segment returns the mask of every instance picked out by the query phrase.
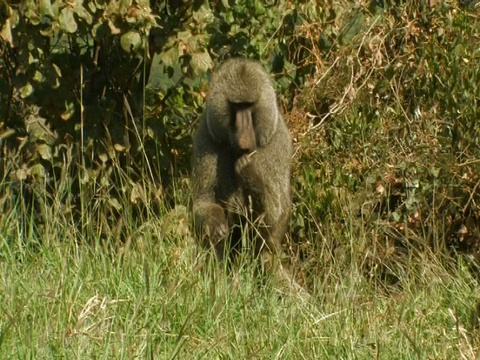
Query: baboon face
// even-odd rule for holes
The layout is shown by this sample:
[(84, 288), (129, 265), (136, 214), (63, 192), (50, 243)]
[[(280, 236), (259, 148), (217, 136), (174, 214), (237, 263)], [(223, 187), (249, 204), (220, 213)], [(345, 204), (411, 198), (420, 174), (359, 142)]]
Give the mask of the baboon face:
[(231, 130), (230, 140), (232, 148), (240, 155), (247, 153), (250, 153), (256, 149), (256, 139), (254, 125), (254, 119), (253, 104), (249, 103), (230, 103), (230, 124)]

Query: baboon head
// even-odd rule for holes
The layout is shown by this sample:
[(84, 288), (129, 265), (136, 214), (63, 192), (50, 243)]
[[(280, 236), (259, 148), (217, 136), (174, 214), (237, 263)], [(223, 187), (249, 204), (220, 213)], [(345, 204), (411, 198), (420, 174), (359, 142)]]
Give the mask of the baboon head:
[(233, 58), (225, 61), (215, 73), (210, 84), (206, 113), (209, 132), (216, 142), (227, 145), (239, 154), (252, 152), (258, 147), (263, 147), (269, 143), (277, 128), (279, 115), (275, 92), (269, 76), (260, 64), (243, 58)]

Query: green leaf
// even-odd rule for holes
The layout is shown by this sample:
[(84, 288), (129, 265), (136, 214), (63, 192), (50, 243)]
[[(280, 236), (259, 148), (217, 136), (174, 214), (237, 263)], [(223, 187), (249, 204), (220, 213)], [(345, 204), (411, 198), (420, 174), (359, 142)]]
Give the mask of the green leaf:
[(87, 5), (90, 11), (90, 12), (95, 13), (96, 11), (96, 7), (94, 2), (90, 1)]
[(193, 70), (195, 74), (200, 75), (206, 73), (207, 71), (212, 69), (214, 65), (212, 60), (208, 52), (204, 51), (205, 52), (197, 52), (192, 54), (191, 65)]
[(74, 12), (72, 8), (68, 7), (66, 7), (60, 11), (59, 19), (60, 29), (68, 33), (74, 33), (77, 29), (78, 27), (73, 15)]
[(215, 17), (210, 7), (204, 4), (197, 9), (199, 10), (194, 11), (192, 15), (193, 19), (195, 19), (196, 22), (201, 23), (211, 23), (214, 21)]
[(80, 4), (77, 3), (77, 4), (74, 9), (74, 11), (77, 15), (80, 18), (84, 20), (85, 20), (86, 23), (90, 25), (92, 24), (92, 17), (90, 13)]
[(37, 151), (40, 156), (43, 160), (51, 160), (52, 158), (52, 151), (51, 147), (46, 144), (42, 144), (37, 146)]
[(254, 2), (255, 16), (260, 16), (266, 13), (265, 8), (263, 4), (263, 2), (257, 1)]
[(52, 18), (56, 17), (55, 16), (52, 7), (51, 1), (49, 0), (40, 0), (39, 5), (40, 15), (44, 16), (48, 16)]
[(401, 216), (398, 212), (394, 211), (392, 214), (392, 216), (395, 222), (396, 220), (397, 222), (401, 220)]
[(36, 70), (35, 69), (35, 73), (33, 77), (33, 80), (37, 82), (43, 82), (45, 81), (45, 77), (40, 71)]
[(26, 173), (25, 169), (19, 169), (17, 170), (16, 171), (16, 176), (18, 180), (26, 180), (28, 176), (27, 171)]
[(13, 40), (11, 30), (10, 19), (6, 19), (6, 21), (0, 31), (0, 38), (4, 40), (5, 42), (9, 43), (10, 47), (14, 47), (13, 42)]
[(179, 51), (177, 46), (174, 46), (166, 50), (159, 54), (160, 62), (167, 66), (174, 67), (179, 61), (179, 55), (180, 57)]
[(106, 1), (107, 0), (96, 0), (95, 3), (96, 8), (99, 9), (103, 9), (107, 6)]
[(91, 32), (94, 38), (97, 40), (108, 37), (112, 32), (108, 23), (100, 22), (102, 23), (98, 23), (93, 26)]
[(40, 164), (35, 164), (28, 169), (28, 175), (29, 175), (35, 178), (45, 178), (46, 176), (46, 172), (44, 166)]
[(60, 68), (54, 63), (52, 63), (52, 66), (55, 71), (55, 73), (56, 73), (58, 77), (62, 77), (62, 73)]
[(439, 168), (433, 167), (431, 168), (430, 169), (430, 173), (434, 178), (438, 178), (440, 170)]
[(121, 14), (125, 14), (130, 6), (132, 5), (132, 0), (120, 0), (119, 9), (119, 10)]
[(65, 106), (65, 111), (62, 112), (61, 115), (60, 114), (62, 120), (67, 121), (72, 117), (75, 111), (75, 107), (73, 103), (67, 103), (66, 101)]
[(131, 50), (136, 51), (142, 45), (142, 41), (141, 37), (139, 33), (135, 31), (130, 31), (122, 35), (120, 42), (122, 47), (124, 51), (128, 52), (133, 51)]
[(228, 4), (228, 0), (222, 0), (221, 2), (225, 9), (229, 9), (230, 7), (229, 2)]
[(28, 81), (24, 86), (19, 89), (20, 96), (23, 98), (25, 98), (29, 96), (33, 93), (34, 90), (32, 86)]

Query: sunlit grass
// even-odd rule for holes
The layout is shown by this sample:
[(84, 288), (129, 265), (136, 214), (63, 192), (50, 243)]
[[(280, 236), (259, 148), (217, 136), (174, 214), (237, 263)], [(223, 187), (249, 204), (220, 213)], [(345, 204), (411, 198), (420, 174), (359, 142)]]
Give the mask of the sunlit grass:
[[(463, 224), (469, 236), (478, 240), (478, 105), (478, 25), (478, 16), (455, 9), (423, 13), (407, 10), (409, 4), (383, 11), (385, 18), (328, 54), (311, 52), (322, 61), (297, 98), (288, 119), (295, 138), (294, 201), (287, 253), (292, 256), (294, 272), (313, 297), (307, 302), (292, 294), (279, 293), (268, 279), (259, 282), (246, 256), (232, 273), (206, 258), (205, 252), (197, 249), (189, 229), (188, 207), (189, 191), (186, 181), (174, 179), (171, 188), (152, 183), (152, 159), (145, 154), (145, 173), (139, 175), (121, 167), (121, 150), (86, 171), (73, 160), (57, 165), (62, 171), (52, 189), (41, 183), (47, 176), (27, 177), (29, 184), (11, 174), (20, 169), (16, 157), (3, 161), (5, 178), (0, 185), (0, 359), (102, 359), (106, 358), (203, 359), (469, 359), (480, 358), (478, 271), (466, 257), (457, 256), (452, 238), (468, 243), (464, 233), (459, 233), (456, 225)], [(426, 15), (434, 29), (426, 28)], [(311, 32), (310, 45), (318, 41)]]
[[(387, 289), (368, 277), (348, 257), (339, 257), (336, 264), (310, 281), (316, 284), (311, 301), (304, 302), (293, 296), (279, 294), (268, 283), (260, 285), (246, 262), (239, 266), (236, 281), (219, 266), (208, 263), (199, 271), (197, 264), (201, 257), (188, 233), (165, 232), (164, 216), (145, 221), (140, 229), (134, 229), (133, 217), (125, 222), (126, 229), (133, 235), (128, 249), (115, 239), (81, 239), (80, 232), (66, 219), (48, 218), (41, 231), (50, 238), (42, 238), (39, 231), (23, 234), (14, 224), (13, 217), (3, 216), (1, 223), (0, 300), (2, 304), (0, 322), (0, 358), (236, 358), (386, 358), (475, 358), (478, 353), (478, 335), (472, 315), (479, 297), (477, 291), (478, 285), (465, 266), (443, 263), (431, 254), (409, 258), (411, 272), (401, 272), (397, 285)], [(363, 240), (351, 238), (352, 247)]]

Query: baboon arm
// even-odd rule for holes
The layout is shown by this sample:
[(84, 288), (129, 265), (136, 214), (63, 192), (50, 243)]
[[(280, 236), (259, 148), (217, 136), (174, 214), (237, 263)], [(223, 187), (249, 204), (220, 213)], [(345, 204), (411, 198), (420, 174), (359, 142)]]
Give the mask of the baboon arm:
[(216, 156), (212, 155), (205, 155), (198, 158), (194, 168), (193, 177), (193, 213), (194, 229), (197, 235), (197, 238), (200, 244), (205, 247), (213, 247), (215, 250), (219, 259), (222, 259), (224, 252), (224, 243), (229, 230), (227, 217), (224, 209), (217, 201), (215, 193), (215, 187), (217, 180), (216, 163), (218, 160)]
[(218, 152), (209, 132), (205, 121), (201, 121), (198, 131), (194, 138), (192, 179), (193, 183), (193, 195), (194, 201), (214, 201), (214, 192), (217, 176)]
[(289, 211), (290, 203), (290, 161), (291, 153), (289, 144), (274, 137), (268, 148), (258, 148), (255, 152), (241, 156), (236, 162), (235, 166), (235, 170), (246, 196), (249, 196), (253, 209), (257, 216), (263, 215), (264, 221), (270, 226), (278, 222), (284, 213)]
[(213, 155), (204, 155), (196, 159), (196, 163), (194, 164), (193, 175), (193, 208), (195, 219), (195, 226), (203, 226), (204, 221), (202, 220), (209, 216), (209, 209), (215, 202), (215, 198), (216, 164), (216, 157)]
[(219, 175), (219, 151), (216, 144), (212, 140), (204, 121), (202, 122), (194, 140), (193, 157), (192, 187), (193, 193), (193, 214), (194, 228), (202, 241), (211, 242), (215, 242), (219, 239), (225, 236), (228, 230), (227, 218), (224, 209), (220, 203), (216, 191)]

